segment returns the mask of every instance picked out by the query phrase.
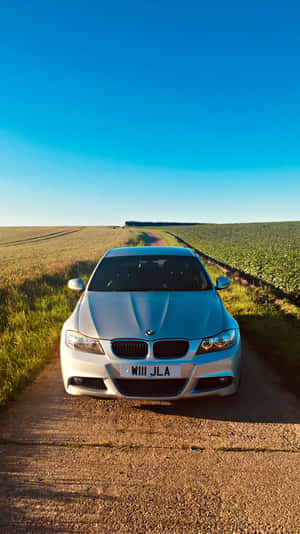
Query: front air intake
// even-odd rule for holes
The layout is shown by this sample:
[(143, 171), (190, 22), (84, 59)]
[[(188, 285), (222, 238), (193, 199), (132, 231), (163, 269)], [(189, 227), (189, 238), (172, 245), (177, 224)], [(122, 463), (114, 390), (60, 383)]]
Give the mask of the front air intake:
[(194, 388), (195, 393), (196, 392), (203, 392), (207, 391), (220, 389), (231, 385), (234, 379), (230, 376), (219, 376), (217, 377), (203, 377), (198, 379)]
[(165, 397), (176, 396), (180, 394), (186, 384), (187, 380), (182, 378), (178, 379), (115, 379), (114, 382), (121, 394), (134, 397)]
[(74, 386), (97, 390), (105, 390), (107, 389), (102, 378), (86, 377), (71, 377), (69, 381), (69, 385)]

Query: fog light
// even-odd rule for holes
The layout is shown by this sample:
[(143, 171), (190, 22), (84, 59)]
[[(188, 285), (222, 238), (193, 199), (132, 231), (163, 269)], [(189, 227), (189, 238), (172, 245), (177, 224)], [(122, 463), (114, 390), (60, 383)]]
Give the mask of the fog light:
[(194, 390), (197, 392), (217, 390), (218, 389), (224, 388), (232, 384), (233, 380), (234, 379), (230, 376), (223, 376), (219, 377), (203, 377), (198, 379), (195, 385)]
[(229, 385), (232, 381), (232, 378), (230, 377), (220, 377), (219, 380), (220, 384), (223, 386)]
[(84, 380), (84, 378), (80, 377), (73, 377), (72, 380), (73, 384), (79, 386), (83, 384)]
[(73, 386), (82, 387), (90, 389), (99, 390), (106, 390), (107, 388), (102, 378), (92, 377), (73, 377), (69, 379), (69, 381), (68, 385)]

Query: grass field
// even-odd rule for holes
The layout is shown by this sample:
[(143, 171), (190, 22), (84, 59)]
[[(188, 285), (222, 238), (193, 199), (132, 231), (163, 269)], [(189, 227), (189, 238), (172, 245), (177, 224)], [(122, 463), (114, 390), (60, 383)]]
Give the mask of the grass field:
[(103, 252), (112, 246), (119, 246), (136, 237), (136, 230), (127, 228), (97, 227), (81, 227), (0, 227), (0, 266), (1, 272), (0, 287), (6, 287), (19, 283), (26, 278), (34, 278), (46, 273), (55, 272), (78, 261), (94, 260), (100, 257)]
[(266, 282), (281, 290), (300, 305), (300, 221), (296, 222), (229, 224), (219, 225), (213, 224), (190, 226), (169, 226), (162, 229), (176, 235), (205, 254), (217, 260)]
[[(39, 227), (23, 228), (0, 228), (0, 267), (1, 271), (0, 294), (0, 407), (29, 381), (30, 381), (55, 352), (62, 324), (75, 305), (78, 295), (68, 290), (66, 286), (68, 278), (80, 276), (86, 281), (97, 260), (108, 248), (130, 244), (143, 244), (142, 229), (99, 227)], [(241, 326), (244, 337), (248, 337), (257, 350), (277, 367), (286, 383), (295, 391), (299, 391), (300, 377), (300, 330), (274, 306), (272, 295), (266, 290), (244, 287), (233, 280), (229, 290), (222, 292), (222, 298), (230, 313), (234, 315)], [(154, 229), (166, 239), (168, 244), (178, 246), (177, 240), (164, 231), (174, 231), (188, 241), (191, 237), (187, 232), (195, 231), (195, 227), (186, 228), (178, 227), (171, 229)], [(222, 274), (215, 266), (206, 265), (213, 279)], [(193, 234), (191, 245), (201, 248)], [(296, 313), (300, 318), (300, 311), (297, 307)]]
[(139, 234), (133, 229), (98, 227), (83, 227), (31, 228), (0, 228), (0, 267), (1, 273), (0, 296), (0, 407), (30, 380), (52, 356), (57, 344), (62, 324), (73, 308), (79, 296), (66, 288), (67, 279), (81, 275), (86, 280), (99, 258), (109, 248), (139, 243)]
[[(300, 387), (300, 307), (292, 306), (286, 301), (281, 301), (280, 306), (270, 290), (252, 286), (245, 286), (231, 276), (231, 286), (226, 290), (221, 292), (222, 299), (229, 312), (235, 317), (239, 324), (242, 332), (242, 337), (247, 339), (262, 357), (270, 362), (277, 370), (282, 380), (290, 390), (299, 395)], [(169, 234), (170, 230), (168, 226), (164, 229), (158, 228), (150, 228), (162, 236), (169, 246), (182, 246), (175, 237)], [(217, 267), (203, 260), (206, 267), (214, 282), (218, 276), (225, 275)], [(292, 309), (291, 317), (286, 315), (286, 311)], [(181, 228), (177, 228), (176, 232), (181, 234)], [(185, 238), (189, 237), (185, 232)]]

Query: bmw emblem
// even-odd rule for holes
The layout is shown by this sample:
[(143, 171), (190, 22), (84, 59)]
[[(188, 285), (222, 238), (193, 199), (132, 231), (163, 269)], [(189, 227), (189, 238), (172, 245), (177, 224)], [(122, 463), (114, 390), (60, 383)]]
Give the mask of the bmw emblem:
[(146, 330), (145, 333), (147, 336), (151, 336), (156, 332), (153, 330)]

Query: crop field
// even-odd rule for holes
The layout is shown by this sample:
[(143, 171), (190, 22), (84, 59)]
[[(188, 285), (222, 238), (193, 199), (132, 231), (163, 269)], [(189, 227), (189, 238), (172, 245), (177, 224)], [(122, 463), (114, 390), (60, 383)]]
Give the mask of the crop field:
[(6, 287), (19, 283), (27, 278), (34, 278), (46, 273), (59, 271), (64, 267), (75, 263), (79, 261), (94, 260), (98, 259), (108, 248), (121, 246), (125, 243), (136, 237), (136, 230), (127, 228), (97, 227), (72, 227), (0, 227), (0, 268), (1, 272), (0, 287)]
[[(141, 228), (79, 227), (40, 227), (0, 228), (0, 406), (31, 380), (56, 351), (61, 327), (75, 305), (78, 295), (68, 289), (66, 285), (69, 278), (80, 276), (86, 281), (99, 258), (109, 248), (128, 245), (143, 244), (145, 238)], [(293, 294), (299, 295), (299, 241), (300, 223), (278, 223), (267, 225), (209, 225), (159, 228), (156, 232), (162, 234), (170, 245), (178, 245), (177, 240), (165, 232), (172, 232), (203, 252), (219, 260), (245, 270), (247, 264), (251, 273), (264, 279), (275, 272), (288, 282)], [(273, 358), (282, 373), (286, 375), (294, 390), (298, 389), (300, 378), (300, 330), (287, 322), (268, 300), (267, 296), (252, 292), (233, 281), (231, 288), (222, 296), (229, 311), (235, 316), (247, 335), (256, 340), (257, 349)], [(259, 273), (255, 265), (255, 242), (261, 267)], [(207, 267), (214, 278), (221, 273), (212, 266)], [(269, 280), (275, 285), (275, 278), (271, 276)], [(229, 249), (233, 251), (232, 258), (228, 254)]]
[[(239, 323), (242, 333), (242, 338), (247, 339), (260, 355), (264, 359), (268, 360), (277, 371), (280, 378), (290, 390), (299, 395), (300, 377), (300, 307), (291, 304), (288, 299), (274, 301), (274, 295), (268, 288), (251, 286), (242, 284), (231, 275), (227, 274), (231, 279), (231, 285), (226, 291), (222, 291), (221, 297), (226, 307)], [(203, 251), (196, 240), (193, 243), (189, 231), (194, 231), (195, 227), (175, 228), (168, 227), (152, 229), (165, 240), (169, 246), (183, 246), (170, 232), (179, 236), (192, 246)], [(202, 259), (215, 284), (217, 277), (223, 274), (218, 267)], [(202, 229), (207, 230), (201, 226), (199, 233)]]
[(200, 251), (216, 260), (264, 281), (283, 291), (287, 295), (300, 302), (300, 222), (281, 222), (275, 223), (223, 224), (225, 225), (210, 224), (195, 226), (168, 226), (163, 229), (176, 235)]
[(79, 296), (66, 288), (68, 278), (79, 276), (86, 280), (100, 257), (109, 248), (134, 244), (139, 241), (139, 235), (135, 229), (102, 227), (33, 227), (29, 228), (0, 228), (0, 268), (1, 272), (0, 295), (0, 407), (30, 380), (52, 356), (56, 348), (62, 324), (73, 308)]

